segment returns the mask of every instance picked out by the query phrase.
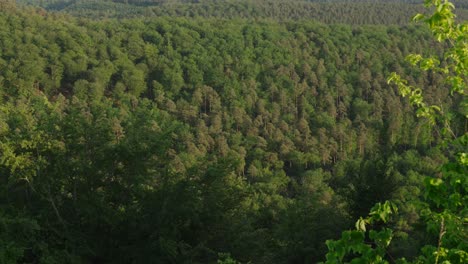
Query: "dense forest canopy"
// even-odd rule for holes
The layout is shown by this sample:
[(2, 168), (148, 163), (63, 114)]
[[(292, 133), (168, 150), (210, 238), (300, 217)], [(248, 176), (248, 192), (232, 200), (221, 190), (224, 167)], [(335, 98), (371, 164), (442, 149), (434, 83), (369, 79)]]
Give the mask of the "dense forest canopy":
[[(26, 0), (15, 2), (39, 5), (45, 9), (4, 2), (0, 4), (0, 181), (0, 263), (214, 263), (229, 256), (243, 263), (315, 263), (324, 259), (327, 250), (325, 240), (338, 237), (377, 202), (391, 199), (400, 207), (400, 215), (390, 223), (396, 229), (395, 242), (389, 250), (392, 256), (413, 258), (433, 236), (426, 234), (418, 209), (424, 177), (437, 175), (439, 166), (449, 160), (450, 154), (438, 145), (444, 140), (441, 128), (416, 117), (409, 103), (400, 97), (396, 88), (387, 85), (387, 77), (392, 71), (409, 76), (409, 83), (422, 87), (429, 103), (435, 103), (453, 113), (451, 131), (458, 136), (466, 133), (465, 105), (459, 96), (451, 97), (441, 72), (416, 70), (404, 60), (407, 54), (414, 53), (442, 55), (446, 45), (434, 41), (430, 31), (419, 25), (403, 25), (420, 7), (409, 9), (406, 3), (321, 3), (266, 1), (97, 1)], [(320, 15), (309, 16), (308, 12), (315, 8)]]
[[(407, 24), (415, 13), (424, 11), (422, 1), (306, 1), (254, 0), (200, 0), (196, 1), (172, 0), (63, 0), (18, 0), (17, 2), (41, 6), (49, 10), (65, 12), (73, 15), (101, 19), (107, 17), (121, 18), (136, 17), (159, 17), (163, 16), (176, 17), (199, 17), (232, 18), (287, 20), (300, 20), (309, 19), (326, 23), (361, 24), (394, 24), (398, 25)], [(468, 13), (468, 4), (463, 1), (454, 3), (458, 6), (457, 13), (461, 19), (468, 19)]]

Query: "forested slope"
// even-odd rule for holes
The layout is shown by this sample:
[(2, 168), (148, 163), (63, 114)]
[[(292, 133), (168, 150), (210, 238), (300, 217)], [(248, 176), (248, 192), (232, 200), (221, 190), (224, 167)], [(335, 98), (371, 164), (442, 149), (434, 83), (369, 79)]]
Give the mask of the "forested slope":
[[(308, 1), (252, 0), (201, 0), (197, 1), (139, 0), (105, 0), (101, 1), (89, 0), (18, 0), (17, 2), (38, 5), (50, 10), (65, 12), (77, 16), (81, 16), (99, 19), (112, 17), (117, 18), (140, 17), (197, 17), (224, 18), (228, 19), (239, 18), (281, 20), (313, 20), (325, 23), (360, 24), (386, 24), (402, 25), (408, 23), (414, 14), (425, 11), (421, 1), (341, 1)], [(467, 5), (462, 1), (454, 3), (458, 6), (457, 12), (461, 20), (468, 19)]]
[[(410, 83), (425, 87), (428, 99), (456, 112), (460, 102), (450, 99), (439, 74), (410, 70), (403, 57), (410, 52), (441, 52), (443, 47), (433, 42), (429, 32), (419, 27), (326, 25), (313, 22), (286, 22), (192, 18), (160, 18), (93, 21), (30, 8), (16, 8), (12, 5), (0, 12), (0, 176), (0, 262), (89, 263), (215, 263), (219, 253), (228, 252), (238, 261), (257, 263), (314, 263), (324, 259), (326, 239), (335, 238), (359, 216), (364, 215), (375, 202), (393, 198), (400, 206), (403, 216), (393, 223), (399, 234), (392, 252), (395, 256), (413, 256), (426, 239), (414, 225), (419, 217), (414, 204), (418, 200), (423, 175), (432, 175), (445, 158), (435, 146), (441, 139), (437, 128), (414, 116), (411, 109), (385, 81), (390, 71), (411, 75)], [(466, 124), (454, 122), (453, 133), (466, 133)], [(406, 233), (419, 234), (408, 239)]]

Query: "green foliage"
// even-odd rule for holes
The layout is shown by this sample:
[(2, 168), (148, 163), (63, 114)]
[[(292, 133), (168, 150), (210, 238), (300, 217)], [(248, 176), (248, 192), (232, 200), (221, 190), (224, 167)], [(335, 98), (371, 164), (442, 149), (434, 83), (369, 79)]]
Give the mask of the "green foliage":
[[(434, 175), (447, 159), (436, 146), (444, 138), (436, 133), (441, 128), (414, 117), (410, 107), (391, 89), (387, 89), (384, 77), (391, 71), (411, 72), (403, 60), (407, 54), (432, 50), (442, 54), (445, 45), (429, 42), (430, 32), (419, 27), (326, 25), (308, 21), (288, 21), (301, 18), (316, 7), (322, 18), (337, 18), (351, 24), (376, 23), (376, 17), (360, 21), (360, 12), (379, 9), (379, 4), (346, 5), (281, 2), (210, 2), (183, 4), (140, 5), (112, 2), (44, 0), (49, 9), (67, 9), (70, 13), (101, 17), (114, 16), (106, 7), (120, 7), (119, 16), (142, 10), (151, 11), (146, 18), (90, 20), (30, 7), (4, 8), (0, 14), (0, 174), (0, 262), (41, 263), (212, 263), (219, 261), (243, 263), (306, 263), (323, 261), (327, 248), (324, 240), (339, 237), (342, 230), (353, 226), (349, 219), (367, 212), (377, 202), (382, 202), (372, 215), (357, 224), (368, 232), (354, 231), (345, 237), (359, 252), (378, 261), (390, 238), (401, 246), (387, 249), (394, 256), (415, 257), (420, 244), (427, 244), (424, 228), (416, 225), (423, 216), (418, 210), (423, 197), (422, 184), (423, 175)], [(441, 109), (462, 113), (466, 107), (460, 101), (446, 97), (450, 90), (435, 88), (443, 85), (442, 73), (414, 72), (409, 82), (416, 87), (431, 83), (427, 100), (441, 100)], [(398, 226), (391, 234), (388, 229), (373, 230), (379, 219), (388, 220), (387, 210), (394, 210), (382, 201), (393, 199), (400, 209), (386, 228)], [(466, 130), (459, 114), (451, 116), (451, 129), (455, 134)], [(444, 224), (449, 231), (459, 218), (446, 218)], [(349, 15), (331, 15), (353, 7), (357, 9)], [(428, 218), (439, 210), (427, 202)], [(465, 203), (461, 196), (454, 196), (451, 204)], [(399, 9), (397, 18), (402, 16), (401, 5), (383, 5)], [(150, 17), (166, 10), (170, 11), (163, 17)], [(270, 20), (238, 19), (245, 18), (274, 17)], [(434, 218), (434, 231), (440, 223), (440, 218)], [(460, 240), (447, 234), (452, 244)], [(379, 23), (394, 23), (388, 17)], [(91, 7), (78, 9), (74, 3)], [(454, 248), (444, 241), (444, 249)], [(357, 245), (371, 241), (376, 245)], [(465, 147), (460, 144), (453, 152)], [(447, 251), (452, 258), (456, 252)]]
[(219, 258), (220, 258), (217, 262), (217, 264), (237, 264), (240, 263), (231, 258), (230, 254), (226, 253), (219, 253)]
[[(441, 63), (440, 59), (432, 57), (426, 58), (418, 54), (411, 54), (406, 59), (414, 66), (418, 65), (422, 70), (427, 71), (439, 72), (446, 75), (446, 82), (450, 85), (452, 93), (458, 93), (464, 97), (468, 93), (466, 80), (468, 76), (468, 23), (457, 24), (453, 13), (454, 5), (447, 1), (436, 1), (426, 0), (425, 3), (427, 7), (435, 6), (436, 12), (430, 16), (419, 14), (414, 17), (414, 21), (422, 21), (428, 25), (435, 37), (440, 42), (447, 42), (450, 46), (444, 53), (442, 59), (445, 63)], [(427, 105), (423, 97), (423, 91), (419, 88), (415, 88), (410, 85), (396, 73), (392, 73), (388, 81), (397, 85), (402, 96), (404, 97), (409, 96), (410, 103), (417, 108), (416, 112), (418, 116), (428, 118), (434, 125), (437, 112), (441, 112), (441, 107), (436, 105)], [(464, 113), (466, 118), (468, 118), (468, 113)]]
[[(402, 25), (408, 23), (408, 17), (421, 10), (420, 1), (390, 0), (369, 0), (365, 1), (345, 0), (314, 0), (310, 1), (298, 0), (285, 1), (277, 0), (196, 0), (149, 0), (145, 1), (139, 0), (132, 1), (112, 0), (39, 0), (17, 0), (20, 3), (39, 6), (49, 10), (63, 12), (79, 16), (100, 19), (104, 17), (121, 18), (159, 17), (163, 16), (195, 18), (199, 17), (231, 19), (263, 19), (280, 21), (297, 20), (313, 20), (329, 24), (352, 24), (356, 25), (375, 24), (387, 24)], [(457, 4), (461, 19), (466, 19), (468, 15), (467, 6), (463, 3)]]
[[(389, 245), (393, 236), (393, 231), (387, 228), (383, 228), (379, 231), (371, 230), (367, 233), (366, 232), (366, 225), (374, 225), (380, 222), (387, 223), (391, 215), (397, 213), (396, 206), (390, 202), (386, 201), (384, 204), (378, 203), (371, 209), (368, 217), (364, 218), (361, 217), (355, 224), (357, 230), (343, 231), (341, 239), (334, 241), (329, 239), (326, 243), (329, 251), (326, 256), (326, 263), (390, 263), (384, 260), (386, 253), (386, 249)], [(359, 257), (354, 257), (350, 262), (346, 261), (348, 255), (359, 255)], [(366, 234), (369, 241), (366, 240)]]
[[(466, 219), (468, 213), (467, 200), (468, 185), (467, 181), (468, 169), (465, 159), (466, 154), (468, 134), (465, 130), (463, 135), (457, 137), (451, 130), (447, 116), (451, 114), (442, 112), (439, 106), (430, 106), (424, 102), (422, 89), (412, 87), (396, 73), (392, 73), (388, 81), (397, 85), (402, 96), (408, 96), (411, 104), (417, 108), (417, 115), (429, 119), (431, 124), (435, 125), (438, 118), (443, 117), (445, 129), (450, 131), (453, 137), (449, 143), (454, 150), (463, 150), (451, 159), (455, 160), (446, 164), (441, 168), (440, 177), (426, 177), (424, 194), (425, 202), (420, 205), (422, 219), (427, 228), (427, 233), (436, 238), (437, 245), (429, 244), (422, 248), (422, 254), (415, 259), (413, 263), (465, 263), (468, 259)], [(453, 4), (446, 0), (425, 0), (426, 6), (435, 6), (435, 12), (429, 17), (420, 14), (416, 16), (414, 20), (423, 20), (429, 27), (438, 41), (449, 41), (449, 46), (443, 56), (444, 65), (438, 58), (424, 58), (420, 55), (410, 55), (407, 59), (413, 65), (419, 65), (421, 70), (426, 71), (440, 72), (446, 75), (445, 79), (451, 86), (451, 93), (460, 93), (462, 101), (466, 102), (467, 98), (466, 81), (468, 74), (468, 41), (468, 24), (457, 24), (452, 9), (454, 8)], [(350, 239), (352, 231), (345, 231), (341, 240), (326, 242), (329, 249), (327, 256), (328, 263), (342, 263), (346, 253), (351, 252), (359, 253), (360, 257), (355, 257), (348, 263), (389, 263), (383, 260), (386, 254), (385, 250), (390, 244), (392, 232), (389, 228), (382, 231), (369, 230), (369, 238), (375, 241), (375, 255), (369, 254), (365, 244), (363, 235), (354, 240)], [(361, 219), (356, 222), (356, 228), (362, 232), (366, 232), (366, 224), (372, 223), (372, 218)], [(370, 216), (378, 216), (382, 221), (386, 222), (387, 215), (379, 213), (384, 207), (377, 203), (378, 211), (371, 211)], [(404, 259), (400, 259), (398, 263), (409, 263)], [(468, 118), (465, 112), (464, 119)]]

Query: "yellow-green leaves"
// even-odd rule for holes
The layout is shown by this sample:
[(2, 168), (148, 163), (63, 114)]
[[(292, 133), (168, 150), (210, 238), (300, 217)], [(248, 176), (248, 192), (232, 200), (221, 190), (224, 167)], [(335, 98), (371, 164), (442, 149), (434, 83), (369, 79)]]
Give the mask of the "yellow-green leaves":
[[(407, 57), (407, 61), (425, 71), (432, 71), (444, 74), (446, 82), (451, 88), (451, 94), (457, 93), (466, 96), (467, 92), (468, 64), (468, 26), (465, 21), (461, 24), (456, 24), (454, 12), (453, 14), (454, 5), (446, 0), (425, 0), (426, 7), (435, 7), (433, 14), (429, 16), (418, 14), (412, 19), (415, 21), (421, 21), (428, 25), (436, 38), (439, 42), (446, 41), (449, 46), (442, 58), (443, 64), (439, 58), (433, 57), (425, 58), (419, 54), (412, 54)], [(396, 85), (403, 97), (409, 96), (409, 101), (416, 109), (417, 116), (428, 118), (432, 124), (435, 124), (436, 116), (440, 113), (440, 107), (434, 105), (430, 106), (424, 100), (423, 93), (421, 89), (409, 86), (406, 81), (393, 72), (388, 79), (388, 82)]]
[(389, 219), (391, 215), (397, 212), (397, 207), (391, 202), (387, 201), (384, 203), (378, 203), (372, 208), (368, 218), (360, 218), (355, 224), (356, 230), (352, 230), (343, 232), (341, 239), (336, 241), (330, 240), (326, 242), (329, 252), (326, 256), (326, 263), (330, 264), (339, 263), (343, 263), (343, 259), (345, 259), (346, 255), (351, 253), (358, 256), (353, 259), (350, 263), (389, 263), (382, 258), (385, 254), (385, 249), (390, 243), (393, 237), (393, 230), (386, 228), (384, 228), (378, 231), (374, 230), (370, 230), (368, 235), (375, 247), (371, 247), (367, 241), (365, 241), (366, 233), (366, 226), (380, 222), (386, 223)]
[(365, 233), (366, 229), (366, 224), (368, 224), (368, 221), (367, 220), (362, 218), (361, 216), (360, 219), (356, 222), (355, 226), (358, 231), (364, 231)]
[(450, 38), (456, 33), (453, 27), (454, 23), (455, 15), (452, 11), (454, 9), (454, 5), (450, 2), (446, 0), (443, 1), (439, 0), (426, 0), (425, 3), (426, 7), (430, 7), (434, 6), (436, 9), (432, 15), (428, 17), (422, 14), (417, 14), (413, 19), (413, 21), (422, 21), (429, 25), (430, 28), (433, 32), (437, 40), (440, 42)]
[(389, 220), (389, 218), (392, 214), (397, 213), (398, 209), (397, 209), (396, 205), (389, 201), (384, 202), (386, 203), (378, 203), (372, 208), (370, 213), (369, 216), (369, 222), (381, 221), (385, 223)]
[[(408, 85), (406, 80), (402, 79), (397, 73), (393, 72), (388, 79), (388, 84), (395, 84), (399, 89), (400, 94), (404, 97), (409, 97), (410, 104), (417, 108), (416, 113), (417, 117), (422, 117), (427, 118), (433, 126), (436, 122), (436, 113), (440, 112), (440, 107), (435, 105), (428, 106), (424, 101), (423, 92), (420, 88), (416, 88)], [(418, 61), (419, 57), (415, 56), (411, 58), (414, 61)]]
[(459, 160), (460, 163), (466, 166), (468, 166), (468, 153), (460, 153)]

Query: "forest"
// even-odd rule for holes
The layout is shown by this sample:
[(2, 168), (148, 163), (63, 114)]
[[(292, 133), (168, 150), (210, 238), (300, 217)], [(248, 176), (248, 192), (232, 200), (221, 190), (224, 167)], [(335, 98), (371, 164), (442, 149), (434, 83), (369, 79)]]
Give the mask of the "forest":
[[(180, 17), (201, 17), (227, 19), (241, 18), (246, 19), (267, 19), (275, 21), (294, 20), (310, 20), (330, 24), (345, 24), (352, 25), (359, 24), (406, 25), (414, 14), (426, 11), (419, 0), (314, 0), (310, 1), (294, 0), (283, 1), (279, 0), (41, 0), (18, 0), (18, 2), (29, 4), (38, 4), (47, 10), (64, 12), (76, 16), (98, 19), (111, 18)], [(468, 2), (461, 0), (453, 2), (458, 6), (456, 12), (461, 20), (468, 20)]]
[[(174, 0), (123, 0), (119, 1), (63, 0), (5, 0), (0, 2), (0, 263), (321, 263), (406, 263), (396, 259), (421, 263), (464, 263), (468, 262), (467, 201), (468, 156), (461, 154), (461, 164), (456, 163), (458, 153), (468, 150), (468, 106), (466, 82), (468, 73), (468, 6), (465, 1), (454, 1), (457, 19), (448, 24), (464, 23), (446, 35), (462, 32), (453, 39), (443, 39), (422, 23), (410, 22), (415, 13), (430, 14), (435, 9), (425, 8), (420, 1), (376, 1)], [(391, 227), (392, 240), (380, 261), (350, 260), (363, 251), (351, 246), (353, 254), (339, 261), (331, 260), (332, 240), (338, 240), (377, 204), (389, 201), (399, 210), (384, 224), (365, 220), (374, 228)], [(423, 88), (424, 100), (448, 115), (434, 121), (414, 109), (425, 104), (401, 96), (405, 84)], [(457, 78), (446, 79), (448, 70), (433, 69), (427, 63), (418, 69), (406, 57), (411, 54), (438, 58), (442, 67), (453, 64)], [(431, 217), (428, 199), (436, 199), (434, 212), (442, 212), (447, 202), (453, 214), (434, 224), (426, 219)], [(457, 55), (444, 62), (443, 57), (454, 44), (461, 43)], [(428, 245), (437, 245), (436, 260), (420, 257), (422, 251), (431, 255)], [(393, 72), (406, 78), (407, 83), (388, 84)], [(443, 191), (442, 174), (456, 179)]]

